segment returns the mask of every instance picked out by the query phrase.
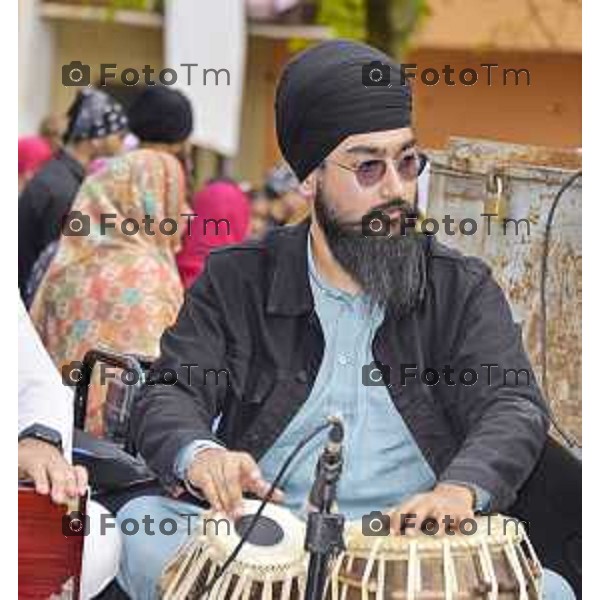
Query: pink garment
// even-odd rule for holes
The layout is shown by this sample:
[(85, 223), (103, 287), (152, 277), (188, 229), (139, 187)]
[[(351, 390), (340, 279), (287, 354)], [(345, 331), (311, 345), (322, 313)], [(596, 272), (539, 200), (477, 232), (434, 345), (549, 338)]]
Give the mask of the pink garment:
[(38, 136), (27, 136), (19, 139), (18, 144), (18, 173), (20, 176), (26, 173), (32, 175), (48, 160), (52, 157), (52, 150), (50, 144), (45, 138)]
[(206, 258), (211, 250), (226, 245), (238, 243), (244, 240), (248, 234), (250, 214), (250, 207), (248, 198), (235, 183), (226, 181), (211, 182), (193, 196), (193, 212), (198, 215), (190, 224), (190, 229), (184, 237), (182, 249), (177, 256), (177, 263), (182, 280), (186, 288), (190, 287), (203, 269)]

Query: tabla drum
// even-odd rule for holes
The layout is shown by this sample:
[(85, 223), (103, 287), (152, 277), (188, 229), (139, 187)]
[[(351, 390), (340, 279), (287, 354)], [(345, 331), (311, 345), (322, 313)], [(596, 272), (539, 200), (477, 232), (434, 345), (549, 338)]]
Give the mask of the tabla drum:
[(337, 557), (330, 571), (327, 600), (464, 600), (476, 598), (494, 600), (531, 600), (540, 598), (542, 569), (526, 533), (524, 523), (498, 515), (476, 517), (476, 527), (465, 521), (463, 532), (457, 530), (454, 535), (444, 534), (444, 524), (436, 537), (419, 531), (415, 536), (399, 535), (373, 536), (362, 535), (362, 523), (350, 523), (345, 530), (346, 550)]
[(286, 600), (302, 600), (304, 593), (308, 559), (304, 547), (305, 525), (288, 510), (273, 504), (267, 504), (250, 536), (233, 562), (229, 566), (208, 593), (203, 593), (205, 584), (211, 581), (216, 570), (222, 566), (237, 545), (260, 505), (259, 501), (245, 499), (243, 503), (243, 514), (235, 523), (222, 513), (208, 511), (201, 516), (194, 532), (166, 567), (161, 578), (160, 586), (163, 598), (171, 600)]

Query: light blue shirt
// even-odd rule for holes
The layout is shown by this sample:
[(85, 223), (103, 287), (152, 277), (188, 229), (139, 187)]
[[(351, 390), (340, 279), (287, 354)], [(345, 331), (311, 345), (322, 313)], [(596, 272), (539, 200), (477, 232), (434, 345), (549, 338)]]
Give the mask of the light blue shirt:
[[(435, 475), (423, 456), (394, 405), (385, 385), (363, 385), (363, 367), (373, 362), (372, 347), (373, 338), (384, 317), (383, 308), (370, 305), (365, 294), (353, 295), (332, 287), (319, 276), (314, 265), (309, 236), (308, 259), (310, 282), (316, 313), (322, 326), (325, 342), (324, 356), (309, 398), (259, 463), (266, 481), (272, 480), (287, 456), (300, 439), (331, 415), (342, 417), (345, 426), (344, 451), (344, 467), (338, 489), (338, 509), (351, 519), (398, 504), (416, 493), (431, 489), (436, 483)], [(314, 477), (315, 466), (325, 441), (325, 433), (306, 446), (292, 464), (281, 486), (286, 495), (286, 505), (296, 512), (303, 512)]]

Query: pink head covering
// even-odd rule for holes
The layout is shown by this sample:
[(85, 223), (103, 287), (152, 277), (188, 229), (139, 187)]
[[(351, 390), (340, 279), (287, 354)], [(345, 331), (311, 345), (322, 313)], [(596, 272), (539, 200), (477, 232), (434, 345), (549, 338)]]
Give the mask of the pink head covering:
[(52, 157), (52, 150), (48, 141), (42, 137), (36, 136), (21, 137), (18, 142), (18, 174), (22, 175), (26, 173), (34, 173), (48, 160)]
[(184, 238), (182, 251), (177, 255), (177, 263), (185, 288), (189, 287), (203, 270), (205, 261), (209, 253), (212, 249), (226, 245), (238, 243), (245, 239), (248, 233), (250, 213), (249, 200), (236, 183), (227, 181), (210, 182), (202, 189), (195, 194), (193, 201), (193, 212), (198, 215), (191, 223), (190, 229)]

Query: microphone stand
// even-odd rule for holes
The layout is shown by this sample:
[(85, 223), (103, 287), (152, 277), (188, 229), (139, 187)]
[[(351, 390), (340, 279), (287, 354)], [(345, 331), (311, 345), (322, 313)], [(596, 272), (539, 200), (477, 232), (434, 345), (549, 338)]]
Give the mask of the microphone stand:
[[(336, 498), (337, 484), (340, 478), (343, 462), (340, 449), (333, 453), (328, 445), (323, 452), (317, 465), (316, 474), (316, 483), (309, 502), (318, 510), (308, 515), (305, 543), (305, 548), (310, 554), (305, 594), (305, 600), (322, 600), (324, 596), (330, 559), (340, 551), (345, 549), (343, 540), (344, 516), (340, 514), (332, 514), (331, 509)], [(334, 422), (332, 427), (336, 428), (340, 443), (343, 432), (340, 424)], [(335, 433), (329, 437), (334, 438)]]

